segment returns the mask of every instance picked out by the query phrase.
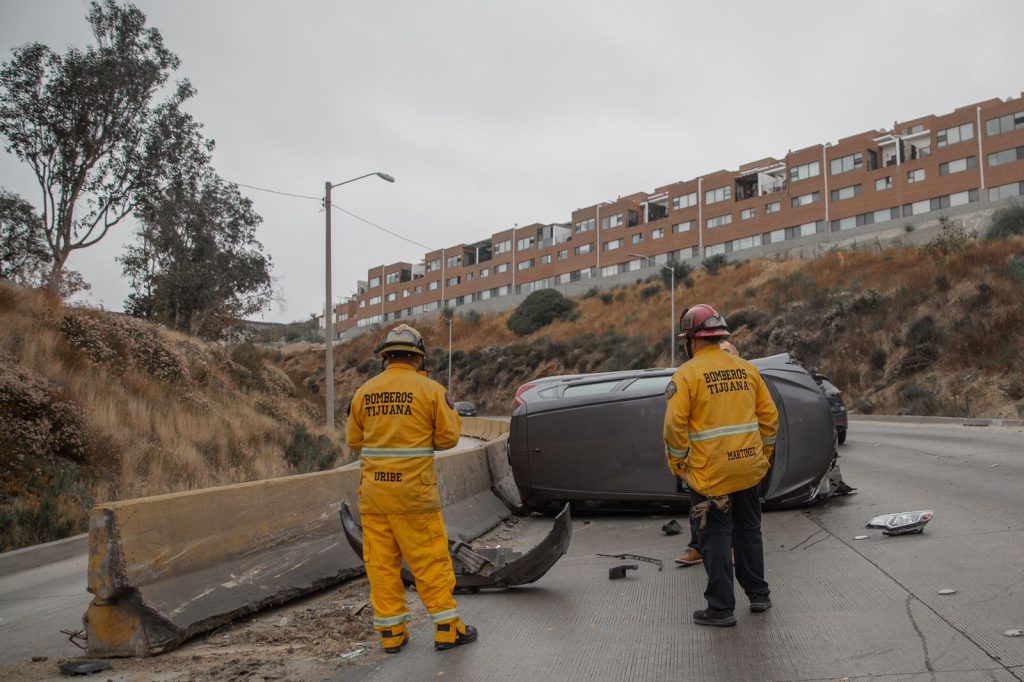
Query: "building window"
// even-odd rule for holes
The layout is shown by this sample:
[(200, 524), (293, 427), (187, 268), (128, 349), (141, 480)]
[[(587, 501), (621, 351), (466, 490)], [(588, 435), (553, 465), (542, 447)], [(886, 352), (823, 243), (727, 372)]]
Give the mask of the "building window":
[(407, 299), (410, 295), (410, 290), (408, 289), (403, 289), (402, 292), (402, 297)]
[(731, 214), (725, 214), (723, 215), (709, 218), (706, 222), (708, 228), (712, 228), (725, 225), (731, 224), (732, 221)]
[(708, 205), (731, 199), (731, 186), (728, 185), (705, 192), (705, 204)]
[(575, 247), (574, 252), (576, 256), (583, 255), (589, 253), (593, 250), (593, 244), (583, 244), (579, 246)]
[(417, 285), (414, 290), (414, 294), (418, 294), (422, 293), (423, 289), (422, 285)]
[(791, 206), (794, 208), (811, 204), (816, 203), (820, 200), (820, 193), (816, 191), (791, 198)]
[(658, 228), (651, 231), (651, 239), (654, 240), (662, 239), (664, 236), (664, 228)]
[(401, 272), (396, 272), (392, 273), (386, 274), (385, 281), (387, 284), (391, 284), (399, 282), (401, 277)]
[(385, 300), (388, 302), (392, 302), (397, 300), (397, 293), (390, 293), (386, 295)]
[(856, 153), (831, 160), (831, 174), (836, 175), (852, 171), (863, 167), (863, 153)]
[(567, 260), (568, 256), (568, 249), (558, 250), (558, 260), (560, 261)]
[(517, 251), (522, 251), (530, 249), (533, 245), (535, 241), (535, 236), (529, 236), (531, 237), (522, 238), (517, 241)]
[(552, 256), (549, 254), (544, 254), (546, 255), (542, 255), (540, 261), (542, 265), (550, 264), (552, 261)]
[(381, 303), (381, 296), (374, 296), (369, 299), (369, 304), (372, 305), (377, 305)]
[(439, 289), (440, 283), (439, 279), (428, 283), (427, 288), (428, 291), (433, 291)]
[(781, 210), (781, 202), (776, 201), (766, 204), (765, 209), (766, 214), (770, 214), (777, 213)]
[(1015, 182), (1008, 184), (995, 187), (989, 189), (989, 200), (993, 202), (1005, 199), (1024, 195), (1024, 182)]
[(345, 321), (349, 319), (349, 314), (347, 313), (340, 313), (338, 317), (338, 321), (341, 322)]
[(957, 173), (976, 168), (976, 157), (970, 156), (964, 158), (952, 160), (948, 162), (940, 163), (939, 168), (939, 172), (940, 176), (944, 176)]
[(494, 270), (496, 274), (504, 273), (509, 271), (509, 263), (503, 263), (495, 266)]
[(494, 244), (493, 251), (494, 254), (499, 254), (507, 252), (511, 250), (511, 240), (504, 240)]
[(936, 132), (936, 147), (942, 147), (968, 140), (973, 139), (973, 123), (966, 123)]
[(695, 221), (689, 220), (672, 225), (672, 232), (677, 234), (690, 231), (695, 225)]
[(856, 185), (850, 186), (834, 190), (831, 193), (831, 199), (835, 202), (850, 199), (856, 197), (861, 196), (862, 192), (862, 187), (861, 183)]
[(517, 265), (517, 270), (521, 271), (529, 269), (534, 266), (534, 259), (529, 259), (524, 261), (520, 261)]
[(1017, 148), (1005, 150), (988, 155), (988, 166), (996, 166), (1020, 160), (1024, 160), (1024, 147), (1017, 147)]
[(915, 169), (907, 172), (907, 183), (913, 183), (920, 182), (925, 180), (925, 169)]
[(482, 268), (480, 271), (480, 278), (485, 278), (489, 277), (490, 273), (490, 272), (489, 268)]
[(619, 249), (623, 244), (623, 239), (616, 239), (604, 243), (602, 247), (603, 251), (610, 251)]
[(898, 208), (894, 207), (894, 208), (878, 210), (873, 213), (873, 223), (884, 222), (890, 220), (898, 219), (900, 217)]
[(688, 194), (673, 198), (672, 201), (672, 210), (678, 210), (690, 207), (696, 205), (697, 201), (697, 192), (693, 192)]
[(369, 288), (373, 288), (377, 287), (381, 285), (381, 278), (378, 276), (370, 278), (369, 283)]
[(1024, 129), (1024, 111), (1022, 111), (986, 121), (986, 131), (988, 137), (1015, 130)]
[(474, 277), (474, 273), (473, 272), (470, 272), (466, 273), (466, 281), (468, 282), (473, 281)]
[(460, 275), (455, 277), (449, 278), (446, 282), (446, 286), (450, 287), (459, 285), (461, 283), (461, 279)]
[(575, 232), (580, 233), (590, 231), (592, 231), (595, 227), (596, 222), (594, 218), (591, 218), (575, 223)]
[(644, 239), (644, 233), (636, 233), (631, 236), (631, 244), (636, 245), (642, 243)]
[(893, 181), (892, 176), (888, 176), (876, 179), (875, 184), (875, 191), (882, 191), (890, 189), (893, 187)]
[(726, 250), (725, 247), (725, 243), (711, 245), (705, 248), (705, 257), (715, 256), (716, 255), (725, 254)]
[(756, 209), (752, 207), (748, 208), (742, 210), (740, 216), (742, 220), (747, 220), (756, 217)]
[(426, 264), (426, 272), (433, 272), (439, 270), (441, 266), (441, 262), (439, 258), (434, 260), (430, 261)]
[(820, 165), (818, 161), (813, 162), (797, 166), (790, 169), (790, 177), (792, 182), (798, 181), (817, 176), (820, 174)]
[(610, 229), (623, 225), (623, 216), (620, 212), (619, 214), (608, 216), (601, 219), (601, 229)]
[(446, 268), (450, 269), (458, 267), (461, 265), (461, 255), (455, 255), (457, 256), (448, 257), (446, 260)]

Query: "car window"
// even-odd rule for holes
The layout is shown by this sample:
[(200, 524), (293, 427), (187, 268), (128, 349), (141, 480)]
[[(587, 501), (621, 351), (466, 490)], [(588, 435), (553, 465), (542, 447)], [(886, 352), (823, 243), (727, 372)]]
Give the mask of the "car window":
[(637, 394), (654, 395), (663, 393), (672, 376), (667, 376), (643, 377), (635, 380), (625, 387), (623, 392), (630, 394)]
[(611, 381), (569, 385), (563, 390), (563, 397), (574, 397), (590, 395), (595, 395), (610, 392), (619, 382), (619, 380)]
[(839, 389), (827, 379), (822, 379), (822, 386), (827, 393), (840, 393)]

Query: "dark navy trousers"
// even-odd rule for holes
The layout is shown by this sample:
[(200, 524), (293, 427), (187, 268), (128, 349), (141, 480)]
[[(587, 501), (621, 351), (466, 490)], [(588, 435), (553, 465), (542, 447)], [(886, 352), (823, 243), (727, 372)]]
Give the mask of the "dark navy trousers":
[[(761, 530), (761, 511), (758, 487), (754, 486), (748, 489), (729, 494), (731, 510), (723, 512), (713, 505), (708, 512), (706, 527), (698, 530), (700, 549), (708, 579), (705, 595), (708, 607), (717, 610), (734, 611), (736, 603), (733, 576), (750, 599), (769, 595), (770, 589), (764, 578), (764, 557)], [(690, 489), (691, 507), (706, 500), (704, 496)], [(733, 548), (735, 552), (735, 567), (732, 557)]]

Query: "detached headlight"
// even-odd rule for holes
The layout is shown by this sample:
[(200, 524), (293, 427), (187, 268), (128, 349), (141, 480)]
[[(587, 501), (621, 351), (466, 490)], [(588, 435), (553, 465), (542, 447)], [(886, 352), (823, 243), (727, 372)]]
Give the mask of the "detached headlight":
[(934, 511), (930, 510), (887, 514), (874, 517), (864, 527), (882, 529), (884, 535), (899, 535), (923, 532), (923, 528), (932, 518)]

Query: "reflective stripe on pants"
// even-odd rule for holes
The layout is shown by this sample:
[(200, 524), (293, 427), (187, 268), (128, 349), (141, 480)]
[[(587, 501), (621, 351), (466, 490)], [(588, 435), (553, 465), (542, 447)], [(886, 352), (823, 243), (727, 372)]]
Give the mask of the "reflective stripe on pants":
[(370, 585), (371, 601), (374, 611), (374, 627), (379, 630), (410, 619), (400, 574), (403, 558), (414, 576), (417, 590), (423, 603), (435, 622), (451, 621), (458, 617), (456, 602), (452, 595), (455, 585), (455, 580), (443, 518), (440, 511), (416, 514), (389, 515), (379, 514), (363, 514), (361, 518), (363, 529), (363, 556)]

